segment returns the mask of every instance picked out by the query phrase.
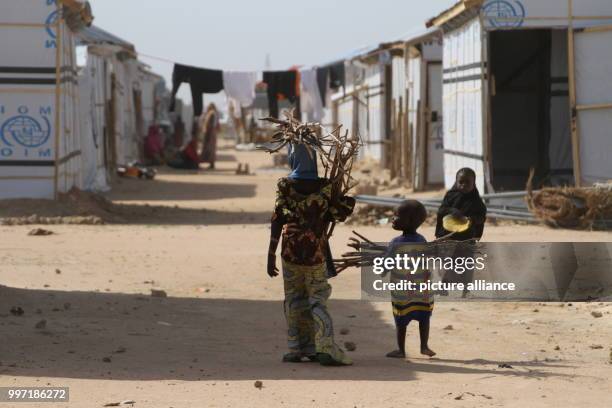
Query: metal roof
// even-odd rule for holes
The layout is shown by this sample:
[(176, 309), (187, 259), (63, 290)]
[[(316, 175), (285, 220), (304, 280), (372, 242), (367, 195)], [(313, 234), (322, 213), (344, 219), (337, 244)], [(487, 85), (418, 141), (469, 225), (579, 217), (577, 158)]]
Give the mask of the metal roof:
[(135, 50), (135, 46), (131, 43), (116, 36), (94, 25), (86, 27), (77, 33), (77, 36), (81, 45), (106, 44), (114, 45), (133, 51)]
[(406, 43), (417, 43), (424, 40), (441, 31), (440, 27), (434, 26), (428, 28), (421, 28), (413, 30), (406, 34), (400, 37), (399, 41)]

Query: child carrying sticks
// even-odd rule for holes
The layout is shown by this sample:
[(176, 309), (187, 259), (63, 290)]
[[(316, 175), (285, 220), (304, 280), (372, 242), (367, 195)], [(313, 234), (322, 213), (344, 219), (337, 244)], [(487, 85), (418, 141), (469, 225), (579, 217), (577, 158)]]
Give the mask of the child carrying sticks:
[[(392, 292), (392, 305), (396, 328), (398, 349), (388, 353), (386, 356), (392, 358), (405, 358), (405, 342), (407, 327), (412, 320), (419, 321), (420, 345), (421, 354), (433, 357), (436, 353), (428, 347), (430, 320), (434, 304), (433, 295), (428, 291), (414, 291)], [(396, 209), (392, 223), (393, 230), (402, 231), (402, 234), (391, 241), (389, 252), (400, 250), (403, 244), (427, 243), (426, 239), (416, 231), (427, 218), (427, 212), (425, 208), (420, 202), (413, 200), (406, 200)], [(431, 278), (428, 270), (419, 270), (409, 279), (416, 283), (425, 282)], [(406, 277), (401, 274), (395, 279), (401, 279)], [(391, 271), (391, 278), (393, 281), (395, 272)], [(414, 245), (410, 245), (412, 251)]]

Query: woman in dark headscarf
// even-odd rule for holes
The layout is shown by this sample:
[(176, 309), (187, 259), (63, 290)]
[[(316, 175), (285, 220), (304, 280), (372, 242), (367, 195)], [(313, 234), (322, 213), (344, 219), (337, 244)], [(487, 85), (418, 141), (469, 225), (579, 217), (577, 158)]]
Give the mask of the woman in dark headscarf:
[[(436, 238), (448, 237), (450, 232), (443, 228), (443, 220), (445, 216), (450, 215), (467, 217), (470, 221), (470, 227), (466, 231), (452, 234), (449, 239), (455, 241), (480, 240), (484, 231), (487, 209), (475, 184), (476, 174), (471, 168), (461, 168), (456, 175), (456, 181), (452, 188), (446, 193), (437, 215)], [(474, 269), (467, 269), (460, 275), (451, 270), (444, 272), (443, 282), (460, 282), (466, 285), (473, 280)], [(474, 245), (469, 243), (459, 243), (455, 246), (453, 257), (458, 258), (474, 257)], [(463, 297), (467, 297), (468, 289), (464, 288)]]
[(436, 238), (447, 236), (450, 232), (445, 230), (443, 226), (443, 218), (448, 215), (463, 216), (471, 219), (471, 225), (468, 230), (460, 233), (456, 233), (452, 235), (452, 240), (463, 241), (473, 239), (479, 240), (483, 235), (486, 218), (487, 209), (483, 201), (475, 184), (476, 174), (471, 168), (461, 168), (456, 175), (456, 181), (452, 188), (447, 192), (437, 213)]
[(284, 308), (288, 329), (289, 352), (283, 356), (283, 362), (301, 362), (304, 357), (325, 365), (349, 365), (353, 363), (334, 342), (332, 320), (327, 310), (326, 304), (331, 292), (326, 273), (327, 225), (331, 222), (342, 222), (351, 214), (356, 201), (350, 197), (342, 197), (337, 203), (331, 200), (332, 185), (329, 179), (318, 178), (316, 152), (304, 144), (291, 144), (289, 148), (289, 161), (292, 171), (288, 177), (279, 180), (275, 208), (271, 222), (271, 235), (268, 256), (267, 272), (270, 277), (278, 276), (276, 264), (276, 250), (282, 233), (282, 247), (281, 251), (285, 298)]

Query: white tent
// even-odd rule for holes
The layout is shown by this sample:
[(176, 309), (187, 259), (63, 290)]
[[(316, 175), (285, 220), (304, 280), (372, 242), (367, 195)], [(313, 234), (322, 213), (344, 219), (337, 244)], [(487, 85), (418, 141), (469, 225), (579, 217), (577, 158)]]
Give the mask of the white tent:
[(74, 31), (92, 20), (87, 3), (74, 1), (43, 2), (36, 0), (21, 0), (0, 2), (0, 52), (3, 56), (0, 70), (0, 198), (52, 198), (59, 193), (68, 191), (73, 186), (81, 187), (81, 157), (78, 117), (78, 92), (77, 87)]
[(81, 139), (83, 155), (83, 189), (90, 191), (105, 191), (109, 189), (109, 170), (107, 166), (108, 158), (106, 131), (107, 96), (110, 90), (108, 84), (105, 58), (88, 51), (86, 65), (80, 70), (79, 82), (81, 115), (80, 119)]
[(612, 162), (607, 157), (612, 149), (610, 130), (612, 126), (612, 61), (610, 50), (612, 39), (612, 2), (589, 0), (463, 0), (429, 22), (444, 29), (443, 83), (445, 170), (445, 183), (448, 188), (454, 183), (455, 173), (461, 166), (476, 169), (478, 188), (491, 191), (524, 189), (530, 168), (535, 168), (536, 184), (566, 184), (587, 185), (612, 178)]
[(80, 82), (82, 105), (87, 113), (81, 117), (81, 127), (87, 148), (84, 152), (85, 179), (84, 188), (88, 190), (108, 190), (108, 178), (117, 165), (125, 164), (141, 159), (143, 141), (147, 125), (154, 120), (153, 106), (154, 102), (153, 90), (149, 83), (148, 76), (143, 75), (143, 64), (136, 59), (135, 47), (130, 43), (98, 27), (91, 26), (78, 33), (79, 44), (86, 48), (86, 62), (81, 71)]

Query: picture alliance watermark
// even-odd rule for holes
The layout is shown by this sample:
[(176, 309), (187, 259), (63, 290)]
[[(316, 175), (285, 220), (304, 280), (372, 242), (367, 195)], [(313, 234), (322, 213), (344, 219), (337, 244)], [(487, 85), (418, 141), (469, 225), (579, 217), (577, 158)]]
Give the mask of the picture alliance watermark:
[(387, 248), (383, 253), (368, 253), (368, 249), (362, 250), (365, 258), (370, 260), (361, 270), (361, 298), (370, 301), (391, 301), (416, 299), (426, 296), (435, 296), (437, 300), (494, 301), (535, 301), (542, 302), (612, 300), (612, 243), (500, 243), (444, 242), (424, 244), (403, 244), (377, 243), (379, 248)]

